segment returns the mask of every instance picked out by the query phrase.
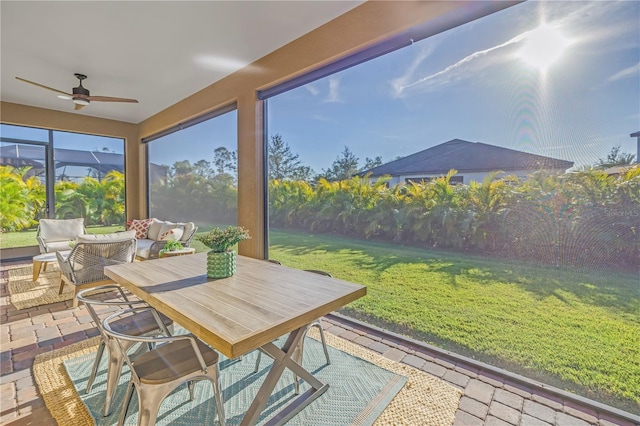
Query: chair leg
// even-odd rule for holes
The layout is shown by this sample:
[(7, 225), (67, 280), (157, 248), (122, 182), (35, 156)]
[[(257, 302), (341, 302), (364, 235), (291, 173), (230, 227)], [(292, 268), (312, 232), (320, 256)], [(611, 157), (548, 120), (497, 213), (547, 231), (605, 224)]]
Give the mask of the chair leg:
[(318, 328), (320, 335), (326, 359), (326, 364), (329, 365), (331, 364), (325, 337), (324, 331), (322, 325), (319, 320), (311, 324), (309, 328), (314, 326)]
[[(298, 346), (295, 350), (293, 357), (296, 362), (301, 365), (303, 361), (304, 347), (304, 343), (308, 330), (312, 327), (317, 327), (319, 331), (322, 343), (327, 365), (331, 364), (323, 328), (319, 320), (318, 320), (308, 325)], [(294, 373), (294, 391), (297, 396), (299, 393), (299, 379)]]
[(114, 398), (117, 388), (118, 383), (120, 378), (124, 362), (124, 359), (118, 350), (119, 349), (110, 347), (109, 361), (107, 373), (107, 383), (105, 395), (104, 414), (105, 417), (109, 416), (111, 411), (111, 404)]
[(216, 404), (216, 410), (218, 415), (219, 421), (221, 426), (225, 426), (225, 418), (224, 409), (219, 381), (220, 372), (217, 363), (212, 370), (214, 372), (209, 373), (214, 389)]
[(133, 395), (134, 390), (134, 382), (130, 381), (126, 392), (120, 416), (118, 420), (118, 426), (123, 426), (126, 419), (128, 409)]
[(59, 291), (59, 295), (63, 293), (63, 291), (65, 283), (63, 279), (61, 277)]
[(104, 340), (101, 340), (94, 362), (90, 376), (85, 391), (85, 395), (91, 392), (92, 387), (97, 371), (100, 362), (105, 348), (105, 344)]
[(161, 403), (172, 390), (176, 388), (176, 384), (167, 383), (162, 385), (147, 385), (141, 384), (138, 393), (139, 401), (138, 426), (150, 426), (156, 424), (156, 420)]
[[(304, 339), (306, 335), (306, 330), (301, 340), (297, 347), (294, 349), (294, 353), (292, 357), (295, 362), (302, 365), (303, 354), (304, 346)], [(299, 396), (299, 390), (300, 382), (299, 378), (296, 374), (292, 372), (293, 376), (294, 384), (294, 394)]]
[(196, 381), (192, 380), (188, 382), (187, 381), (187, 385), (189, 393), (189, 400), (192, 401), (194, 400), (194, 390), (195, 382)]
[(259, 349), (258, 351), (258, 354), (255, 365), (254, 369), (254, 373), (256, 373), (258, 372), (261, 360), (262, 353)]

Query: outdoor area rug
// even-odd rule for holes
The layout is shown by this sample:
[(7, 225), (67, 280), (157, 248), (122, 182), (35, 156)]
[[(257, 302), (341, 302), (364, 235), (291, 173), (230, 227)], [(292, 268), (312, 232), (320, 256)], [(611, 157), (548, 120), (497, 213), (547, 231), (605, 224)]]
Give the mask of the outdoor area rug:
[(58, 294), (60, 282), (60, 273), (57, 265), (53, 263), (47, 264), (47, 271), (41, 273), (37, 281), (33, 283), (33, 269), (31, 265), (8, 270), (8, 289), (11, 304), (18, 310), (73, 299), (74, 293), (72, 287), (66, 284), (62, 294)]
[[(408, 424), (452, 425), (462, 392), (443, 381), (411, 367), (397, 363), (336, 336), (327, 335), (332, 365), (326, 366), (321, 344), (316, 339), (308, 338), (305, 344), (304, 366), (322, 381), (330, 383), (328, 391), (289, 421), (287, 425), (307, 425), (311, 424), (334, 425)], [(111, 416), (104, 418), (101, 413), (104, 400), (106, 370), (102, 367), (90, 394), (85, 395), (84, 391), (99, 339), (92, 339), (36, 356), (33, 367), (34, 377), (48, 409), (60, 425), (116, 425), (129, 376), (125, 367), (116, 395)], [(227, 424), (237, 426), (265, 377), (272, 361), (264, 355), (258, 373), (252, 373), (257, 353), (253, 352), (238, 360), (230, 360), (220, 356), (221, 383)], [(196, 384), (195, 401), (189, 401), (186, 386), (181, 386), (162, 403), (157, 425), (174, 425), (213, 424), (215, 406), (210, 383), (203, 381)], [(262, 423), (293, 398), (293, 375), (287, 371), (282, 377), (258, 423)], [(137, 424), (137, 399), (134, 395), (126, 424)], [(300, 392), (305, 392), (307, 385), (303, 381)]]

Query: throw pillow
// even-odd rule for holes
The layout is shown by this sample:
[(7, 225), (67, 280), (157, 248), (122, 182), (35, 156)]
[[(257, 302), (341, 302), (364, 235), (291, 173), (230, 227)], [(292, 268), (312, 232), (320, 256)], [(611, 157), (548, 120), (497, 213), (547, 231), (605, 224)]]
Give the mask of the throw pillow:
[[(162, 228), (165, 224), (166, 223), (155, 218), (153, 218), (147, 234), (147, 239), (158, 241), (160, 236), (163, 232), (161, 232)], [(168, 229), (174, 228), (176, 226), (171, 226), (173, 227), (168, 227), (165, 231)]]
[(159, 241), (178, 240), (180, 240), (183, 234), (183, 230), (179, 228), (174, 228), (165, 232), (160, 236)]
[(136, 239), (146, 239), (148, 231), (153, 219), (143, 219), (139, 220), (133, 219), (128, 229), (136, 231)]

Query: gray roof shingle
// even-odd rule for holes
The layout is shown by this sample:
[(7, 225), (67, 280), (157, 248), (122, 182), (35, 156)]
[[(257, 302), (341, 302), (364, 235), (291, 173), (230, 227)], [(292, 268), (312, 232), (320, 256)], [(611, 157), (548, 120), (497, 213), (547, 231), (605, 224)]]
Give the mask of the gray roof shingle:
[(460, 173), (469, 172), (478, 172), (499, 170), (504, 171), (550, 169), (565, 170), (573, 166), (573, 162), (528, 153), (478, 142), (471, 142), (458, 139), (454, 139), (449, 141), (374, 168), (362, 173), (372, 172), (373, 177), (385, 175), (394, 176), (412, 174), (446, 174), (449, 170), (454, 169)]

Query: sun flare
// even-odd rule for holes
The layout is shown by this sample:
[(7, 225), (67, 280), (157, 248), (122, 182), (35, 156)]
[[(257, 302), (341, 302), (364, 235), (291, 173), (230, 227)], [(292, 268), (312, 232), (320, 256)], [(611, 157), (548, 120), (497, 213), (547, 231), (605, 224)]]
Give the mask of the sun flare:
[(545, 24), (541, 24), (538, 28), (525, 33), (523, 45), (518, 54), (520, 58), (530, 65), (543, 71), (547, 70), (550, 66), (560, 58), (567, 47), (569, 42), (557, 28)]

